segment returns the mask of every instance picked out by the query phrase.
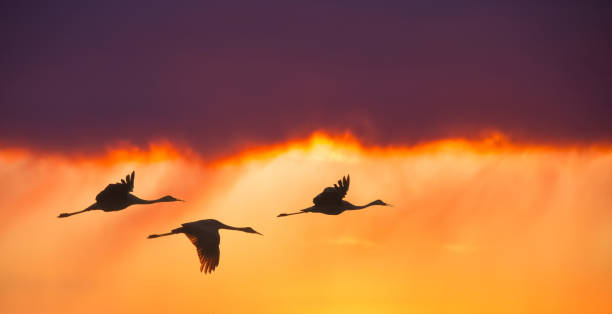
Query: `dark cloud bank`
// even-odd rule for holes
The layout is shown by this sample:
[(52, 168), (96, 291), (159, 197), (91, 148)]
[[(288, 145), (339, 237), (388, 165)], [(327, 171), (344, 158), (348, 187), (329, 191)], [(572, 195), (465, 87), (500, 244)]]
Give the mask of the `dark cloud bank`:
[(460, 6), (453, 1), (381, 2), (356, 1), (296, 4), (246, 1), (229, 5), (225, 1), (194, 4), (100, 2), (97, 6), (79, 1), (26, 6), (22, 4), (3, 5), (0, 34), (3, 43), (0, 58), (0, 145), (24, 145), (57, 150), (95, 150), (119, 141), (143, 144), (161, 137), (187, 144), (204, 153), (230, 152), (246, 145), (281, 141), (320, 129), (336, 132), (351, 131), (366, 142), (381, 144), (407, 144), (450, 136), (475, 137), (488, 128), (502, 131), (519, 141), (554, 143), (609, 142), (612, 138), (611, 72), (609, 27), (611, 14), (606, 2), (551, 2), (547, 4), (513, 2), (492, 4), (488, 1), (465, 2)]

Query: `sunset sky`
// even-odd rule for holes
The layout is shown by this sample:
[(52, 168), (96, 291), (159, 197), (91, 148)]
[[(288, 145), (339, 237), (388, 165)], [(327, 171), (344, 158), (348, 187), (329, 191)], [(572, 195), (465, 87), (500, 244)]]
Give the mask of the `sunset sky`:
[[(57, 2), (3, 4), (0, 16), (0, 220), (0, 313), (576, 313), (611, 313), (612, 303), (612, 68), (609, 29), (612, 13), (605, 2), (560, 1), (555, 3), (468, 1), (460, 5), (451, 1), (346, 1), (172, 2)], [(148, 234), (167, 232), (185, 222), (213, 218), (235, 226), (251, 226), (265, 236), (221, 230), (220, 265), (212, 275), (201, 274), (195, 248), (184, 235), (148, 240)], [(149, 199), (169, 194), (187, 201), (134, 207), (111, 213), (96, 211), (58, 220), (59, 212), (83, 210), (107, 184), (116, 182), (133, 170), (137, 171), (134, 194)], [(311, 206), (312, 198), (347, 173), (352, 176), (347, 200), (360, 205), (380, 198), (395, 207), (374, 207), (337, 216), (310, 214), (280, 218), (275, 215)]]

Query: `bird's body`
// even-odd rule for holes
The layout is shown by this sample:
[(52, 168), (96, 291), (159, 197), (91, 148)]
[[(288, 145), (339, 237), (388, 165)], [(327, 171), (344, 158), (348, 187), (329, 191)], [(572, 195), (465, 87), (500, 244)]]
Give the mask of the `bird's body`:
[(132, 175), (128, 175), (118, 183), (109, 184), (107, 187), (96, 196), (96, 202), (83, 210), (71, 213), (63, 213), (58, 216), (58, 218), (62, 218), (92, 210), (101, 210), (106, 212), (117, 211), (124, 209), (132, 205), (143, 204), (151, 204), (159, 202), (165, 202), (182, 201), (180, 200), (168, 195), (155, 200), (143, 200), (130, 193), (133, 191), (134, 185), (135, 171), (130, 174)]
[(182, 224), (182, 227), (177, 228), (168, 233), (162, 234), (152, 234), (147, 238), (154, 238), (176, 234), (184, 233), (187, 237), (196, 247), (201, 266), (200, 271), (206, 273), (210, 273), (215, 270), (219, 263), (220, 253), (219, 248), (220, 240), (219, 229), (237, 230), (249, 233), (254, 233), (261, 234), (249, 227), (242, 228), (229, 226), (213, 219), (206, 219)]
[(343, 200), (339, 205), (334, 204), (332, 205), (317, 205), (301, 210), (301, 212), (307, 212), (320, 213), (328, 215), (338, 215), (342, 213), (347, 210), (354, 210), (364, 208), (372, 205), (359, 206), (355, 205)]
[(355, 205), (343, 199), (348, 191), (350, 183), (350, 175), (340, 180), (332, 187), (327, 187), (318, 195), (313, 200), (314, 206), (309, 207), (293, 213), (284, 213), (277, 215), (280, 217), (312, 212), (313, 213), (320, 213), (328, 215), (338, 215), (347, 210), (356, 210), (366, 208), (374, 205), (391, 206), (380, 200), (376, 200), (365, 205)]

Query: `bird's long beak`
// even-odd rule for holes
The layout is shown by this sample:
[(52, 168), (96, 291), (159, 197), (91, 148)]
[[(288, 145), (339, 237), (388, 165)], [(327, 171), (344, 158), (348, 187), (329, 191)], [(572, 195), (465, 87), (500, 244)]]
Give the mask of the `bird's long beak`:
[(256, 231), (255, 231), (255, 233), (263, 236), (264, 235), (260, 233)]
[(180, 199), (176, 199), (177, 201), (186, 202), (185, 200)]
[(386, 203), (386, 206), (395, 207), (394, 205)]

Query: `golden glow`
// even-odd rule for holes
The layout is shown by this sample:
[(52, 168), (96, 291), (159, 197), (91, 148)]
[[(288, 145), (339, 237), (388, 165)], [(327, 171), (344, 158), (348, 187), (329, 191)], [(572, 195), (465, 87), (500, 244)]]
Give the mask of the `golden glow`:
[[(144, 150), (124, 146), (101, 156), (76, 156), (0, 148), (0, 251), (4, 253), (0, 263), (0, 313), (40, 312), (45, 313), (420, 313), (606, 313), (612, 306), (608, 292), (612, 290), (612, 150), (608, 147), (545, 147), (514, 144), (495, 133), (478, 141), (450, 139), (408, 147), (366, 147), (349, 134), (332, 136), (319, 132), (306, 139), (252, 149), (218, 160), (207, 160), (190, 150), (159, 142)], [(220, 267), (211, 275), (201, 275), (194, 246), (183, 236), (146, 240), (147, 234), (165, 232), (184, 222), (212, 217), (234, 226), (252, 226), (264, 236), (222, 230)], [(133, 169), (137, 171), (134, 194), (147, 199), (168, 194), (188, 200), (184, 203), (135, 206), (116, 213), (91, 212), (64, 219), (55, 218), (59, 212), (84, 209), (107, 183), (116, 181)], [(353, 178), (347, 199), (359, 205), (380, 198), (396, 207), (376, 207), (335, 216), (308, 214), (276, 219), (276, 214), (310, 206), (311, 198), (347, 172)]]

